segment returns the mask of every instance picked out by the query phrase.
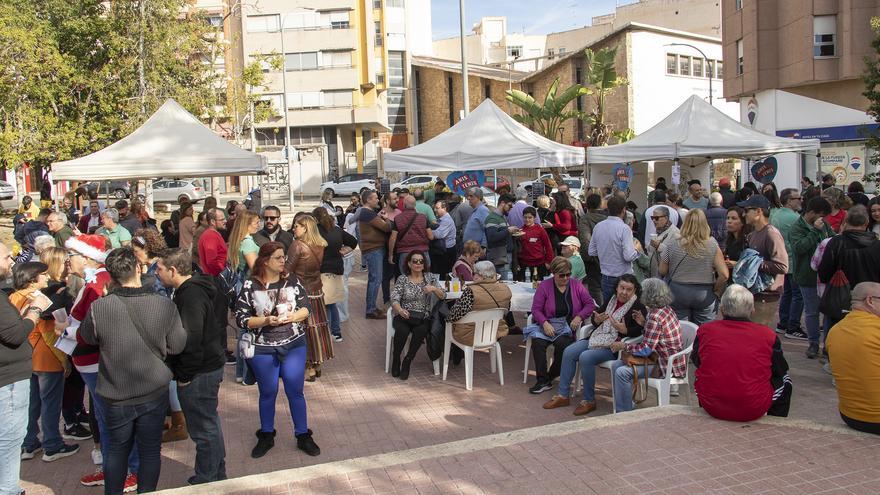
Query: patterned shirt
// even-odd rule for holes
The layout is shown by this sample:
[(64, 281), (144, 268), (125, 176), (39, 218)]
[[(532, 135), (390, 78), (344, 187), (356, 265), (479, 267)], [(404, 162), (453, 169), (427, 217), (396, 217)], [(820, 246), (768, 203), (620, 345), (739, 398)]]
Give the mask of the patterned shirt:
[(432, 273), (423, 273), (424, 281), (418, 284), (411, 281), (407, 275), (403, 275), (399, 276), (393, 288), (390, 299), (392, 303), (397, 303), (404, 309), (408, 311), (418, 311), (426, 314), (430, 312), (430, 295), (424, 293), (424, 288), (429, 285), (439, 288), (441, 288), (438, 276)]
[[(660, 308), (650, 309), (645, 323), (643, 340), (639, 343), (626, 345), (626, 350), (631, 353), (641, 351), (652, 350), (658, 352), (661, 374), (664, 374), (669, 356), (680, 352), (683, 348), (679, 320), (671, 306)], [(682, 377), (686, 375), (687, 360), (682, 356), (676, 359), (672, 367), (672, 373), (674, 377)]]

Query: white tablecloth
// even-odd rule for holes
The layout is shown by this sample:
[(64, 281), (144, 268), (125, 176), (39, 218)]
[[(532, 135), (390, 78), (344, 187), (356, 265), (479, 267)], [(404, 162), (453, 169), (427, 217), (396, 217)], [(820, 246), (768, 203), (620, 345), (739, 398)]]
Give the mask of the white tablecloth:
[[(512, 294), (511, 303), (511, 311), (524, 312), (530, 312), (532, 307), (532, 303), (535, 293), (535, 289), (533, 289), (530, 283), (518, 282), (502, 282), (510, 288)], [(446, 300), (453, 300), (461, 297), (461, 291), (457, 292), (448, 292), (446, 296)]]

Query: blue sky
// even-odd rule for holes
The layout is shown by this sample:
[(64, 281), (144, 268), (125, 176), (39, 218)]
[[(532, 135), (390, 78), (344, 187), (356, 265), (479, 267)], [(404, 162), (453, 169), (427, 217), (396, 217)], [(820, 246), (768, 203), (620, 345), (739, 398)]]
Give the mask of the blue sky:
[[(614, 11), (616, 0), (465, 0), (466, 33), (469, 33), (473, 25), (483, 16), (507, 16), (509, 32), (520, 32), (524, 30), (526, 34), (544, 34), (589, 25), (593, 16), (607, 14)], [(455, 0), (432, 0), (432, 27), (434, 40), (459, 35), (459, 2)], [(633, 0), (619, 0), (621, 4), (633, 3)]]

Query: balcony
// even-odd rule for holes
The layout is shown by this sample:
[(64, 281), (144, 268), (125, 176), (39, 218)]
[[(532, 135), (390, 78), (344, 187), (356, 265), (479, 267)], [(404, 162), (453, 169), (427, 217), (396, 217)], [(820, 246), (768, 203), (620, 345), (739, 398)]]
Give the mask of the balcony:
[[(358, 72), (355, 67), (326, 67), (313, 70), (291, 71), (286, 71), (287, 85), (287, 90), (291, 92), (296, 91), (319, 91), (324, 89), (357, 88), (359, 83)], [(265, 76), (265, 82), (269, 89), (266, 93), (279, 93), (283, 91), (282, 72), (267, 72)]]
[[(359, 45), (356, 29), (350, 28), (346, 29), (324, 29), (284, 30), (284, 49), (289, 52), (300, 52), (329, 50), (356, 49)], [(245, 54), (281, 52), (281, 37), (279, 31), (271, 32), (243, 33), (243, 49)]]

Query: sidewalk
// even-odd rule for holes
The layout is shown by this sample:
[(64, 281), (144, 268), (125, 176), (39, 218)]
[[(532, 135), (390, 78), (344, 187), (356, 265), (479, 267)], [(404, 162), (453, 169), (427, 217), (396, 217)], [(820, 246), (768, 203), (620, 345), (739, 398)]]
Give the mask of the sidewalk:
[[(435, 376), (423, 350), (414, 361), (410, 380), (403, 382), (384, 373), (385, 321), (363, 319), (366, 278), (357, 265), (350, 281), (351, 321), (343, 324), (344, 342), (335, 345), (336, 358), (324, 364), (323, 377), (305, 385), (310, 425), (323, 455), (312, 459), (296, 449), (286, 397), (279, 392), (276, 419), (276, 447), (259, 460), (249, 458), (258, 427), (257, 388), (235, 384), (229, 365), (220, 392), (220, 410), (226, 442), (228, 475), (233, 478), (356, 459), (355, 468), (371, 456), (402, 453), (423, 447), (434, 458), (456, 454), (448, 442), (470, 441), (487, 452), (446, 461), (409, 460), (404, 456), (378, 478), (392, 479), (400, 493), (416, 493), (404, 480), (423, 481), (426, 475), (434, 482), (468, 480), (491, 493), (518, 493), (523, 486), (533, 493), (556, 493), (548, 490), (535, 491), (535, 483), (553, 479), (567, 482), (594, 475), (607, 482), (606, 470), (633, 458), (644, 459), (630, 465), (646, 467), (648, 462), (665, 462), (657, 446), (673, 441), (681, 457), (690, 463), (711, 455), (729, 461), (716, 443), (735, 453), (771, 446), (778, 455), (759, 464), (779, 470), (765, 473), (755, 466), (757, 479), (772, 479), (804, 469), (833, 469), (858, 480), (876, 479), (878, 471), (865, 472), (860, 468), (862, 459), (875, 458), (861, 453), (865, 440), (853, 435), (822, 436), (812, 430), (791, 429), (797, 420), (840, 428), (835, 391), (818, 361), (805, 359), (806, 342), (783, 341), (794, 384), (791, 417), (780, 423), (789, 426), (780, 433), (766, 431), (766, 439), (755, 431), (764, 431), (764, 426), (723, 423), (704, 417), (665, 420), (661, 429), (646, 427), (630, 436), (624, 427), (604, 428), (611, 411), (609, 373), (601, 369), (597, 374), (598, 410), (582, 420), (572, 415), (573, 407), (546, 411), (540, 407), (552, 394), (530, 395), (522, 379), (524, 348), (520, 335), (502, 338), (505, 385), (500, 387), (497, 376), (490, 372), (488, 354), (480, 353), (475, 357), (474, 390), (466, 391), (463, 366), (451, 367), (447, 382)], [(101, 489), (80, 486), (79, 477), (94, 470), (89, 457), (92, 441), (84, 441), (78, 454), (49, 464), (37, 459), (22, 462), (22, 476), (28, 495), (100, 495)], [(195, 446), (188, 440), (164, 445), (160, 489), (183, 487), (192, 472)], [(574, 477), (541, 468), (531, 475), (539, 463), (509, 464), (537, 445), (563, 460)], [(357, 475), (346, 471), (347, 486), (340, 479), (309, 482), (311, 493), (343, 493), (365, 485), (353, 483)], [(588, 428), (590, 432), (571, 431), (573, 441), (532, 440), (518, 432), (532, 428), (568, 435), (571, 428)], [(491, 439), (507, 437), (528, 445), (514, 448), (513, 444), (488, 448)], [(765, 304), (757, 316), (758, 321), (774, 325), (773, 309)], [(652, 395), (639, 414), (662, 414)], [(252, 493), (288, 493), (287, 485), (261, 489)], [(446, 462), (456, 466), (445, 478), (435, 470)], [(435, 492), (456, 493), (449, 485), (435, 486)], [(588, 494), (582, 479), (570, 488)], [(699, 442), (690, 433), (705, 432), (706, 442)], [(279, 475), (252, 477), (274, 483)], [(251, 486), (223, 485), (247, 493)], [(673, 403), (688, 404), (685, 391)], [(596, 455), (588, 452), (593, 445), (606, 449)], [(784, 450), (776, 446), (777, 435), (786, 441)], [(482, 466), (485, 454), (498, 458)], [(295, 493), (310, 492), (298, 484)], [(880, 452), (878, 439), (872, 439), (875, 450)], [(613, 445), (622, 440), (625, 450)], [(577, 458), (578, 468), (567, 463)], [(631, 444), (642, 437), (641, 446)], [(216, 487), (210, 493), (225, 493)], [(767, 487), (785, 488), (786, 484)]]

